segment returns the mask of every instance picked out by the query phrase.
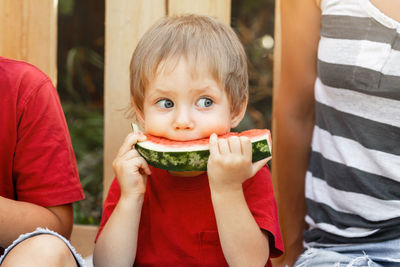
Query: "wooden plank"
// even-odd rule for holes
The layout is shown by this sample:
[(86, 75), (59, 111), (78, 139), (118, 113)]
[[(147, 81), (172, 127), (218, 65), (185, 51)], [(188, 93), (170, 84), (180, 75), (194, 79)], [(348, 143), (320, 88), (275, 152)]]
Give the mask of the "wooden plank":
[(225, 23), (230, 24), (231, 12), (231, 0), (199, 0), (195, 1), (187, 0), (168, 0), (168, 15), (174, 15), (184, 13), (193, 13), (212, 16), (218, 18)]
[(275, 14), (274, 35), (274, 50), (273, 59), (274, 63), (273, 68), (273, 93), (274, 95), (278, 93), (279, 85), (279, 79), (281, 64), (280, 65), (281, 51), (281, 31), (280, 10), (280, 0), (276, 0), (275, 3)]
[(31, 63), (43, 70), (52, 80), (56, 85), (57, 71), (56, 61), (57, 57), (57, 0), (25, 0), (21, 1), (11, 0), (0, 0), (0, 55), (6, 57), (26, 61)]
[[(281, 65), (281, 31), (280, 8), (280, 0), (276, 0), (275, 5), (275, 16), (274, 35), (274, 39), (273, 72), (273, 106), (274, 104), (279, 92), (279, 84)], [(277, 189), (277, 179), (273, 171), (272, 172), (272, 181), (274, 186), (276, 199), (278, 199), (279, 192)], [(275, 135), (275, 122), (274, 113), (273, 111), (272, 126), (272, 137), (276, 136)], [(272, 160), (272, 170), (275, 168), (274, 160)], [(273, 148), (276, 141), (276, 138), (272, 138), (273, 142)]]
[[(274, 52), (273, 59), (274, 57), (273, 68), (273, 107), (279, 92), (279, 85), (281, 66), (281, 29), (280, 6), (280, 0), (275, 0), (275, 14), (274, 37)], [(275, 197), (278, 203), (279, 196), (278, 183), (275, 171), (273, 170), (276, 169), (276, 161), (272, 160), (272, 167), (271, 171)], [(275, 122), (276, 120), (275, 116), (275, 112), (273, 109), (272, 126), (272, 143), (273, 143), (272, 147), (274, 147), (276, 142), (275, 132), (276, 132)], [(273, 265), (281, 265), (282, 255), (281, 257), (272, 259)], [(279, 203), (276, 204), (279, 206)]]
[(116, 155), (118, 150), (124, 139), (130, 130), (130, 124), (131, 120), (126, 118), (124, 114), (126, 110), (130, 106), (129, 75), (129, 66), (132, 53), (139, 39), (152, 24), (161, 17), (166, 16), (166, 6), (164, 0), (106, 0), (105, 37), (105, 86), (104, 105), (105, 125), (104, 156), (104, 188), (103, 195), (106, 196), (111, 182), (114, 176), (112, 168), (112, 162)]
[[(274, 21), (275, 19), (274, 32), (274, 44), (273, 67), (273, 105), (278, 94), (279, 84), (279, 78), (281, 66), (280, 62), (281, 62), (281, 30), (280, 7), (280, 0), (275, 0), (275, 16)], [(271, 172), (272, 176), (272, 181), (274, 189), (275, 198), (278, 199), (279, 192), (278, 187), (277, 178), (274, 171)], [(273, 111), (272, 126), (272, 137), (273, 143), (272, 147), (274, 147), (276, 141), (275, 134), (275, 119)], [(272, 259), (273, 265), (279, 265), (282, 257)], [(272, 170), (276, 168), (275, 160), (272, 160)]]
[(77, 251), (79, 253), (84, 257), (86, 257), (92, 254), (94, 249), (94, 245), (95, 245), (94, 241), (97, 234), (98, 228), (97, 226), (89, 225), (74, 225), (74, 227), (71, 236), (71, 243)]

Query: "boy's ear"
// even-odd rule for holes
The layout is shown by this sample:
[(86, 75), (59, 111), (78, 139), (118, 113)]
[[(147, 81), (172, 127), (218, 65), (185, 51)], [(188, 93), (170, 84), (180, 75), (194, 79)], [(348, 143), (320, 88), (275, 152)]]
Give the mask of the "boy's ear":
[(242, 104), (240, 107), (240, 109), (236, 111), (236, 112), (232, 114), (231, 121), (231, 128), (235, 128), (242, 120), (245, 114), (247, 106), (248, 98), (247, 96), (246, 99)]

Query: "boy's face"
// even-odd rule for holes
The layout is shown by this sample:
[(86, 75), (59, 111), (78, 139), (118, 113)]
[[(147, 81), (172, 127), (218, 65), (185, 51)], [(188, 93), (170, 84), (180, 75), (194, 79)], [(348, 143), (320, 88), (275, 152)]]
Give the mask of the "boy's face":
[(179, 141), (191, 140), (208, 137), (213, 133), (224, 134), (228, 132), (239, 123), (243, 116), (244, 111), (236, 116), (232, 117), (230, 110), (230, 106), (228, 97), (225, 91), (211, 75), (207, 71), (199, 72), (194, 78), (184, 59), (181, 59), (173, 71), (161, 71), (155, 76), (154, 80), (150, 82), (145, 92), (142, 119), (145, 132), (149, 134)]

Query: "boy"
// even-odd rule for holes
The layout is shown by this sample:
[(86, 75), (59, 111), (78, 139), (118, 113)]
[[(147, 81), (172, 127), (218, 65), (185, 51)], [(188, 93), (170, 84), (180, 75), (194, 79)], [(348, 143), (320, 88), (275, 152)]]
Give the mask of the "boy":
[[(80, 200), (84, 197), (79, 178), (75, 159), (66, 123), (56, 90), (47, 76), (37, 68), (27, 63), (0, 57), (0, 123), (1, 127), (0, 136), (0, 234), (0, 263), (1, 267), (12, 266), (83, 266), (83, 261), (79, 255), (71, 253), (73, 249), (65, 238), (69, 238), (72, 230), (73, 220), (72, 202)], [(38, 227), (47, 228), (33, 231)], [(31, 232), (22, 236), (20, 234)]]
[(251, 164), (251, 144), (249, 139), (233, 137), (227, 140), (218, 140), (217, 135), (226, 134), (241, 121), (245, 112), (248, 96), (246, 57), (242, 46), (232, 29), (214, 19), (205, 16), (186, 15), (161, 19), (143, 36), (133, 55), (131, 63), (131, 88), (132, 102), (138, 121), (145, 133), (179, 141), (187, 141), (211, 136), (210, 141), (210, 156), (206, 172), (173, 172), (150, 167), (134, 148), (135, 143), (146, 139), (141, 132), (128, 134), (113, 164), (116, 176), (104, 205), (103, 216), (94, 253), (95, 266), (227, 266), (270, 266), (269, 256), (279, 256), (283, 251), (271, 183), (265, 160)]

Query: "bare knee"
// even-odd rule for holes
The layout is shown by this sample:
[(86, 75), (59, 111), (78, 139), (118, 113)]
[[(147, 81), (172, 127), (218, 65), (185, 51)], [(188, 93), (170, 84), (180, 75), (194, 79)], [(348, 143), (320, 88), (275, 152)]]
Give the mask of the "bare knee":
[(59, 238), (53, 235), (47, 234), (41, 234), (25, 240), (13, 248), (8, 254), (0, 267), (29, 266), (58, 266), (63, 267), (72, 266), (76, 267), (77, 265), (75, 259), (67, 245)]

